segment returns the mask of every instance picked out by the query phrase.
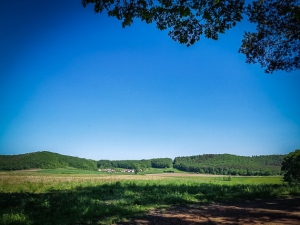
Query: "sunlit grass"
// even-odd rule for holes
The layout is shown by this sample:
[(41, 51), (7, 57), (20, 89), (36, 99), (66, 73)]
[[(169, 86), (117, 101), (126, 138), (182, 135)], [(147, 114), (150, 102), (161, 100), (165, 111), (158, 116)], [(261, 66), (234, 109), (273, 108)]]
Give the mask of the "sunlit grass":
[(209, 202), (228, 201), (240, 199), (273, 198), (284, 196), (300, 195), (300, 188), (296, 186), (290, 186), (283, 183), (281, 177), (231, 177), (230, 181), (221, 176), (198, 176), (184, 175), (176, 177), (162, 174), (158, 176), (150, 175), (131, 175), (88, 173), (78, 173), (63, 171), (52, 171), (47, 170), (32, 172), (0, 172), (0, 224), (77, 224), (81, 223), (88, 224), (110, 224), (116, 221), (122, 221), (129, 217), (144, 213), (153, 208), (181, 204), (201, 204)]

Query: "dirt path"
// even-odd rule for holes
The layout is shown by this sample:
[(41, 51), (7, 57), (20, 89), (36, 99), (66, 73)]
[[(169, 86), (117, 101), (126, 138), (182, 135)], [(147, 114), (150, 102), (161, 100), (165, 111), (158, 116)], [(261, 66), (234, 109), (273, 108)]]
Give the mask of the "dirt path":
[(215, 204), (182, 206), (172, 207), (168, 209), (157, 209), (142, 217), (133, 219), (131, 221), (124, 223), (119, 223), (117, 224), (138, 225), (178, 225), (207, 224), (273, 224), (277, 225), (281, 224), (288, 225), (300, 225), (300, 198), (295, 198), (291, 199), (263, 200), (256, 200), (241, 202), (236, 202), (229, 204)]

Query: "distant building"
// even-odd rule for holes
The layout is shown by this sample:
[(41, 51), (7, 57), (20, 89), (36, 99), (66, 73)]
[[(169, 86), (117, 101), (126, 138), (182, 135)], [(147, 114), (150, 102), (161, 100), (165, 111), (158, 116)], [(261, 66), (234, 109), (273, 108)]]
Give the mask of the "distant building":
[(112, 173), (110, 172), (117, 172), (113, 169), (108, 168), (106, 169), (98, 169), (99, 172), (103, 172), (101, 171), (106, 172)]
[(122, 171), (122, 172), (129, 173), (134, 173), (136, 171), (133, 169), (125, 169), (123, 170)]

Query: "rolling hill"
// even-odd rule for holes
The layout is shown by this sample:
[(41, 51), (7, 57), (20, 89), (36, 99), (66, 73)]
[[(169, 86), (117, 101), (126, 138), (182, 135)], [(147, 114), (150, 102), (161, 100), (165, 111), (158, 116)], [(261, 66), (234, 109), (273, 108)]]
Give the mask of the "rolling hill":
[(240, 156), (228, 154), (205, 154), (201, 155), (192, 156), (184, 157), (175, 157), (173, 167), (184, 171), (211, 174), (236, 175), (277, 175), (281, 174), (281, 166), (283, 159), (286, 155), (274, 155), (248, 156)]
[(20, 170), (41, 168), (42, 169), (69, 168), (74, 168), (88, 170), (96, 170), (99, 168), (129, 168), (127, 169), (138, 168), (144, 169), (151, 168), (175, 168), (182, 171), (209, 174), (236, 175), (244, 175), (248, 176), (255, 175), (260, 175), (264, 176), (269, 175), (281, 175), (281, 165), (285, 155), (275, 155), (249, 156), (240, 156), (228, 154), (208, 154), (180, 157), (176, 157), (174, 161), (170, 158), (161, 158), (137, 160), (95, 160), (63, 155), (46, 151), (42, 151), (40, 152), (36, 152), (17, 155), (0, 155), (0, 170)]

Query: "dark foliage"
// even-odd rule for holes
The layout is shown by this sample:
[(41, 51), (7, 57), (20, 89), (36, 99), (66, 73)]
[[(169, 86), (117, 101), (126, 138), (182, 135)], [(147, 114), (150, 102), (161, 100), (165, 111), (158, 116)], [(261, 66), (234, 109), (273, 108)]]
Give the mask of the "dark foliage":
[(187, 157), (176, 157), (174, 161), (174, 168), (185, 171), (209, 174), (237, 175), (249, 175), (247, 176), (256, 175), (278, 175), (282, 172), (280, 170), (282, 161), (285, 155), (278, 155), (256, 156), (249, 157), (243, 156), (239, 156), (227, 154), (205, 154), (203, 155), (199, 155)]
[(284, 157), (281, 170), (284, 172), (284, 180), (290, 183), (300, 183), (300, 150), (298, 149), (293, 152), (289, 153), (286, 157)]
[(94, 11), (97, 13), (102, 13), (103, 11), (107, 11), (109, 16), (115, 17), (120, 20), (123, 20), (122, 25), (124, 27), (131, 25), (134, 18), (138, 18), (147, 23), (155, 22), (158, 29), (162, 30), (169, 29), (169, 36), (174, 40), (189, 46), (200, 40), (201, 35), (203, 35), (207, 38), (217, 40), (219, 34), (224, 32), (234, 26), (242, 19), (242, 11), (244, 3), (244, 0), (228, 0), (224, 1), (216, 0), (137, 0), (82, 0), (83, 7), (89, 4), (94, 4)]
[(244, 0), (82, 0), (82, 4), (85, 8), (88, 4), (93, 4), (95, 13), (102, 13), (107, 10), (108, 15), (114, 17), (122, 21), (122, 27), (130, 26), (135, 18), (137, 18), (148, 23), (156, 23), (157, 28), (161, 30), (167, 30), (170, 37), (175, 41), (188, 46), (192, 45), (204, 35), (206, 38), (217, 40), (220, 34), (233, 27), (243, 19), (243, 14), (247, 15), (250, 22), (257, 24), (256, 32), (245, 32), (242, 45), (238, 52), (245, 54), (247, 63), (260, 63), (262, 67), (266, 67), (265, 72), (271, 73), (277, 70), (291, 71), (300, 69), (300, 0), (255, 0), (249, 5), (245, 7)]
[(240, 52), (246, 55), (246, 63), (260, 63), (262, 67), (266, 67), (265, 72), (270, 73), (277, 70), (281, 70), (290, 71), (300, 69), (300, 0), (256, 0), (246, 7), (246, 13), (249, 17), (249, 21), (256, 24), (256, 32), (245, 32), (242, 45), (239, 51)]

